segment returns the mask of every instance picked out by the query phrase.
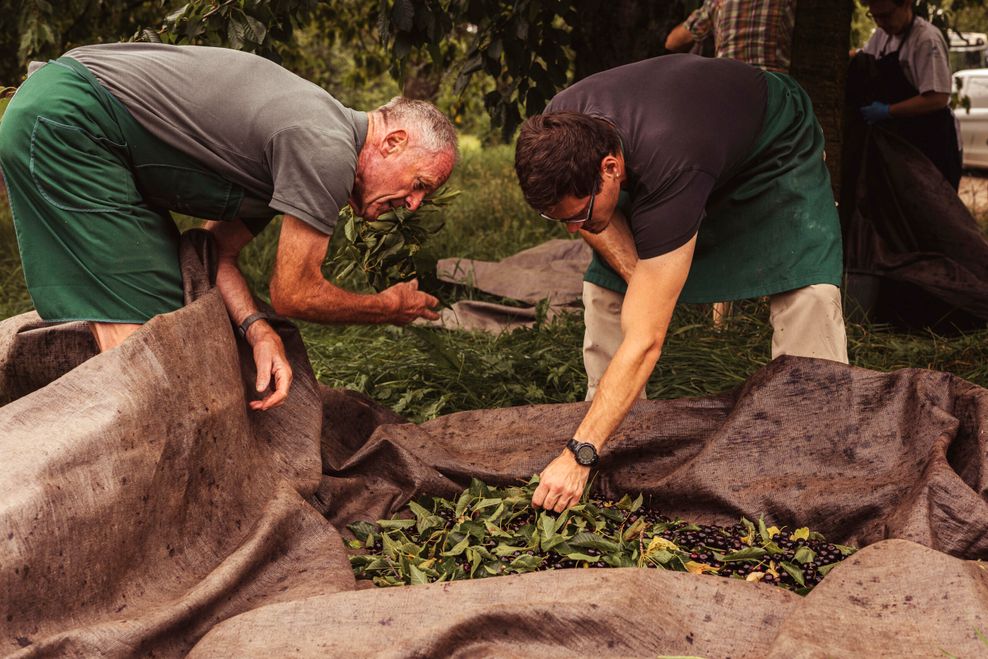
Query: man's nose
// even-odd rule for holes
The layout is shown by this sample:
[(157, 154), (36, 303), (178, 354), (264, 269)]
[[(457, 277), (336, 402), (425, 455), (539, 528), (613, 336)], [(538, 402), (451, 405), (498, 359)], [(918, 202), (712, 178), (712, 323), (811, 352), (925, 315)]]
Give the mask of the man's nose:
[(425, 195), (425, 192), (415, 192), (405, 197), (405, 205), (409, 210), (414, 212), (421, 205)]

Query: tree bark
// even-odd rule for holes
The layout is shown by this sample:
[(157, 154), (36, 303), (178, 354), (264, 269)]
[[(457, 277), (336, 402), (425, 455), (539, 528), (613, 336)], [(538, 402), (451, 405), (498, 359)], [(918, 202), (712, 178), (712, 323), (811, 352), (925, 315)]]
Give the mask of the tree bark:
[(682, 0), (666, 2), (642, 2), (638, 0), (579, 0), (576, 4), (581, 19), (573, 34), (574, 64), (574, 79), (578, 80), (598, 72), (632, 62), (657, 56), (665, 53), (664, 43), (667, 35), (686, 15), (686, 3)]
[(791, 73), (811, 97), (815, 111), (825, 134), (827, 163), (835, 196), (839, 196), (842, 126), (845, 82), (850, 44), (851, 19), (854, 11), (853, 0), (797, 0), (792, 57)]

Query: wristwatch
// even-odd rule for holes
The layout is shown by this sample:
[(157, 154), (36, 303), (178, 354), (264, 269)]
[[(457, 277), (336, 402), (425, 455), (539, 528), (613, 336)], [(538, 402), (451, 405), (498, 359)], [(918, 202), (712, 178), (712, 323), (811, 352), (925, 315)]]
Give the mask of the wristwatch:
[(255, 322), (259, 320), (264, 320), (269, 321), (274, 319), (273, 315), (263, 312), (258, 312), (250, 315), (241, 322), (237, 329), (238, 334), (242, 337), (246, 339), (247, 329)]
[(599, 463), (599, 457), (595, 446), (591, 443), (578, 441), (574, 438), (569, 440), (566, 446), (574, 455), (577, 463), (583, 466), (594, 467)]

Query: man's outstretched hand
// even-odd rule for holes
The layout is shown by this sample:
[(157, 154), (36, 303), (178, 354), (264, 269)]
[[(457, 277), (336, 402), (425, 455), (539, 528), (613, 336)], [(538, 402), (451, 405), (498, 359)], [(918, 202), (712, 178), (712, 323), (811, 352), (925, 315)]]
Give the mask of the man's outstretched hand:
[(578, 503), (582, 497), (590, 471), (589, 467), (578, 464), (572, 452), (565, 448), (563, 453), (552, 461), (541, 473), (539, 484), (533, 496), (532, 505), (537, 508), (542, 508), (560, 513)]
[(411, 281), (398, 283), (382, 291), (380, 295), (385, 298), (394, 310), (393, 317), (390, 322), (396, 325), (405, 325), (419, 318), (435, 320), (440, 317), (433, 309), (438, 306), (439, 300), (433, 296), (418, 290), (418, 280)]
[(251, 343), (257, 374), (255, 386), (258, 393), (271, 389), (261, 400), (250, 401), (249, 407), (254, 410), (263, 411), (283, 404), (287, 397), (293, 376), (292, 370), (287, 359), (283, 343), (279, 335), (269, 326), (257, 321), (248, 331), (248, 339)]

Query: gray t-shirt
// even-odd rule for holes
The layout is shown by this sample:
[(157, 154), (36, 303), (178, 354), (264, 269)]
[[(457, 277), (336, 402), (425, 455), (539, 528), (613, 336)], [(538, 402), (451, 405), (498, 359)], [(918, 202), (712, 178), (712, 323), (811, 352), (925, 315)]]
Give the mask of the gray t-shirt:
[(940, 30), (924, 19), (917, 16), (907, 35), (892, 36), (878, 27), (864, 46), (863, 51), (879, 59), (884, 56), (896, 52), (899, 48), (899, 61), (905, 78), (922, 94), (927, 92), (950, 93), (952, 89), (952, 81), (945, 40)]
[(720, 181), (747, 157), (760, 132), (766, 105), (767, 85), (762, 70), (734, 60), (705, 58), (692, 55), (669, 55), (621, 66), (587, 77), (556, 95), (545, 112), (572, 111), (610, 120), (620, 134), (628, 175), (632, 206), (629, 221), (640, 259), (666, 254), (686, 243), (697, 233), (709, 195)]
[(358, 155), (367, 134), (367, 114), (347, 108), (320, 87), (259, 56), (222, 48), (137, 43), (84, 46), (65, 53), (89, 68), (104, 87), (124, 104), (136, 120), (159, 139), (188, 155), (264, 202), (274, 211), (291, 214), (324, 233), (332, 233), (340, 208), (346, 204), (353, 184)]
[[(948, 56), (948, 47), (940, 30), (922, 17), (916, 16), (910, 30), (906, 34), (894, 36), (879, 28), (875, 30), (862, 50), (879, 59), (898, 50), (900, 67), (907, 81), (915, 87), (920, 94), (930, 92), (951, 93), (953, 83)], [(963, 148), (958, 119), (954, 116), (955, 129), (958, 136), (958, 150)]]

